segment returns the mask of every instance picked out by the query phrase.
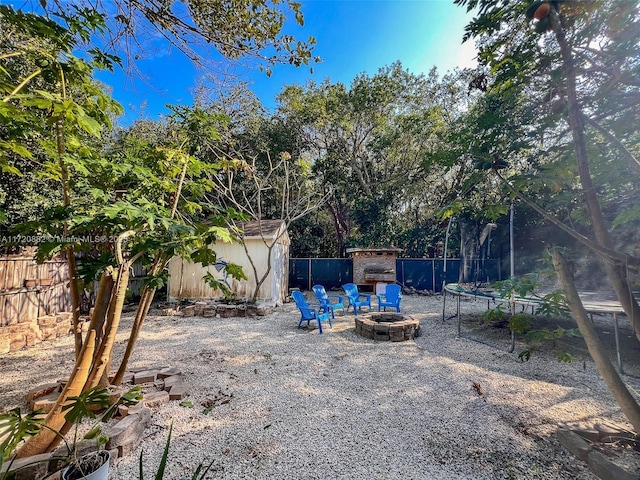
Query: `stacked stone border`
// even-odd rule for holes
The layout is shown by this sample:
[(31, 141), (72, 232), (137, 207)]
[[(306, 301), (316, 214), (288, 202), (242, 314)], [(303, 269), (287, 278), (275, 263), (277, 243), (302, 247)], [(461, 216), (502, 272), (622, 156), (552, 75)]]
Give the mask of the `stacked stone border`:
[(185, 317), (211, 317), (220, 318), (247, 317), (264, 316), (272, 313), (272, 307), (264, 304), (250, 304), (244, 303), (232, 304), (228, 304), (212, 301), (197, 301), (194, 304), (180, 307), (176, 306), (170, 306), (162, 310), (163, 315), (181, 315)]
[[(144, 430), (150, 425), (153, 409), (173, 400), (181, 400), (187, 395), (189, 390), (181, 371), (173, 367), (135, 368), (125, 374), (122, 385), (141, 385), (143, 392), (143, 398), (138, 404), (128, 407), (120, 404), (118, 411), (117, 421), (105, 428), (104, 433), (109, 439), (105, 447), (111, 454), (112, 459), (122, 457), (133, 452), (142, 441)], [(59, 470), (65, 465), (51, 457), (65, 457), (68, 453), (65, 445), (52, 452), (16, 460), (11, 465), (11, 471), (15, 473), (15, 480), (30, 480), (34, 478), (58, 478)], [(38, 386), (27, 393), (27, 401), (32, 411), (41, 410), (43, 416), (52, 409), (66, 381), (62, 381)], [(76, 456), (82, 456), (97, 449), (96, 441), (82, 440), (76, 446)], [(111, 394), (115, 403), (123, 392), (115, 393)], [(0, 472), (0, 477), (9, 464), (7, 461)]]
[(419, 335), (420, 327), (419, 321), (412, 318), (411, 316), (399, 313), (395, 313), (379, 312), (355, 317), (355, 332), (362, 337), (379, 341), (388, 341), (397, 342), (411, 340)]
[(592, 446), (597, 443), (635, 442), (635, 440), (629, 432), (621, 431), (611, 428), (607, 426), (598, 424), (592, 429), (571, 429), (567, 427), (560, 428), (556, 433), (559, 441), (569, 452), (582, 461), (586, 463), (591, 471), (602, 480), (638, 480), (638, 472), (630, 472), (616, 464), (604, 454)]

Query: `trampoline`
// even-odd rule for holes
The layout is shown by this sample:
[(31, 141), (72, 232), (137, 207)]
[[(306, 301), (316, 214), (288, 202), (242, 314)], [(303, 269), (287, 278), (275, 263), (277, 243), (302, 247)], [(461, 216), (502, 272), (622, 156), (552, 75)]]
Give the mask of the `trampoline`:
[[(458, 336), (475, 341), (480, 340), (462, 335), (460, 316), (460, 297), (470, 297), (476, 299), (487, 300), (487, 309), (490, 309), (490, 303), (498, 303), (518, 305), (525, 311), (530, 307), (532, 315), (543, 301), (538, 297), (527, 297), (515, 296), (511, 299), (501, 297), (497, 291), (489, 288), (480, 288), (468, 289), (457, 283), (453, 283), (444, 285), (443, 292), (443, 302), (442, 321), (445, 321), (446, 298), (448, 294), (456, 297), (457, 303), (456, 314), (457, 320)], [(585, 309), (593, 321), (593, 315), (611, 315), (613, 319), (617, 361), (620, 372), (624, 373), (620, 351), (619, 327), (618, 316), (625, 313), (620, 303), (616, 300), (605, 298), (599, 292), (580, 292), (579, 294)], [(511, 346), (508, 351), (513, 352), (515, 348), (515, 333), (511, 331)]]

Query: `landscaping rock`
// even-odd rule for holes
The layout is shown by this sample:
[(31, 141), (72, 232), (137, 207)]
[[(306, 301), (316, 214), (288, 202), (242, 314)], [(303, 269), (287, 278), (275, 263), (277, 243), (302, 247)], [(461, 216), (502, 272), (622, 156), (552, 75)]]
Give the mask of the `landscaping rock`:
[(142, 408), (139, 413), (130, 415), (121, 420), (111, 429), (107, 433), (109, 440), (106, 446), (107, 449), (118, 449), (118, 456), (122, 456), (134, 450), (141, 442), (143, 433), (150, 421), (151, 417), (151, 413), (150, 409)]
[(592, 442), (598, 442), (599, 440), (599, 432), (595, 429), (590, 429), (584, 428), (586, 429), (574, 429), (573, 431), (580, 436), (586, 440)]
[(198, 316), (203, 316), (203, 312), (206, 307), (207, 307), (208, 303), (203, 301), (200, 301), (195, 303), (194, 308), (195, 306), (195, 315)]
[(118, 408), (118, 412), (120, 416), (124, 417), (126, 416), (140, 413), (145, 407), (142, 403), (138, 403), (138, 404), (130, 406), (123, 405), (119, 405)]
[(0, 354), (4, 354), (10, 352), (11, 339), (7, 332), (3, 332), (1, 333), (0, 334)]
[(135, 373), (133, 377), (133, 381), (134, 385), (146, 383), (151, 383), (155, 382), (157, 374), (158, 374), (159, 370), (146, 370)]
[(557, 431), (558, 440), (567, 450), (581, 460), (587, 463), (589, 454), (593, 450), (590, 444), (580, 436), (571, 430), (562, 428)]
[(219, 305), (217, 309), (217, 313), (219, 314), (221, 318), (229, 318), (236, 317), (237, 315), (237, 310), (235, 305)]
[(36, 399), (43, 396), (55, 391), (59, 391), (61, 386), (57, 383), (48, 383), (46, 384), (40, 385), (30, 390), (27, 395), (27, 401), (31, 406), (31, 402)]
[(0, 477), (4, 478), (4, 473), (8, 471), (14, 472), (11, 478), (15, 480), (32, 480), (36, 478), (43, 478), (46, 476), (49, 466), (48, 460), (53, 456), (53, 453), (43, 453), (45, 454), (36, 455), (16, 460), (12, 462), (7, 461), (0, 469)]
[(180, 381), (172, 386), (169, 391), (169, 400), (180, 400), (184, 398), (188, 393), (188, 386), (184, 381)]
[(177, 384), (183, 382), (183, 379), (181, 375), (174, 375), (164, 379), (164, 391), (169, 392), (172, 387)]
[(56, 390), (37, 398), (33, 400), (30, 404), (30, 409), (33, 411), (37, 410), (41, 410), (45, 413), (50, 412), (54, 406), (60, 394), (61, 393)]
[(169, 393), (165, 391), (159, 391), (148, 394), (144, 396), (142, 402), (144, 406), (151, 407), (155, 407), (167, 403), (169, 400)]
[(218, 310), (214, 307), (209, 306), (204, 308), (200, 316), (207, 318), (215, 317)]
[(169, 367), (159, 370), (159, 371), (157, 375), (157, 378), (162, 379), (176, 375), (181, 375), (182, 372), (178, 369), (174, 367)]
[(271, 306), (262, 304), (263, 305), (258, 305), (256, 308), (256, 314), (259, 316), (265, 316), (271, 313), (272, 313), (273, 310)]
[(617, 442), (620, 438), (620, 430), (601, 424), (597, 424), (593, 427), (599, 432), (599, 441), (607, 443)]
[(637, 475), (634, 475), (611, 462), (605, 455), (598, 451), (595, 450), (590, 452), (588, 458), (588, 463), (589, 467), (593, 473), (603, 480), (637, 480)]

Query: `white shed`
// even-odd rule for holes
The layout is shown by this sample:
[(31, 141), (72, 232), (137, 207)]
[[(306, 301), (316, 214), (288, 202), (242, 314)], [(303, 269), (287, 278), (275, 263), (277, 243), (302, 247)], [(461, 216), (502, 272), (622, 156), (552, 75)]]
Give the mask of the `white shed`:
[[(214, 247), (219, 261), (234, 263), (241, 266), (248, 280), (236, 280), (226, 274), (220, 265), (204, 267), (200, 264), (174, 257), (169, 263), (168, 297), (170, 301), (178, 299), (214, 299), (223, 298), (222, 292), (211, 288), (203, 280), (204, 275), (209, 272), (221, 281), (225, 279), (231, 290), (240, 299), (250, 299), (257, 284), (249, 258), (242, 244), (218, 241)], [(271, 252), (271, 271), (261, 286), (258, 295), (259, 301), (279, 306), (288, 294), (289, 250), (290, 241), (285, 223), (281, 220), (250, 221), (243, 226), (244, 238), (248, 253), (256, 266), (259, 279), (266, 272), (268, 264), (269, 245), (273, 245)]]

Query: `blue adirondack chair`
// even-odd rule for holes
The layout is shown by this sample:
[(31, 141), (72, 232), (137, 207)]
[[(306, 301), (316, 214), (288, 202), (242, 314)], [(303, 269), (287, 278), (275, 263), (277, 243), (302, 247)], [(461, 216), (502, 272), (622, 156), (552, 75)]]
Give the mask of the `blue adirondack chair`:
[(385, 288), (385, 294), (377, 294), (378, 302), (378, 311), (380, 311), (383, 307), (386, 312), (386, 307), (391, 307), (396, 308), (397, 312), (400, 312), (400, 303), (402, 298), (400, 285), (396, 284), (388, 284)]
[(359, 293), (356, 285), (352, 283), (349, 283), (342, 286), (345, 293), (349, 300), (349, 305), (354, 307), (354, 315), (358, 316), (357, 315), (358, 309), (366, 305), (371, 311), (371, 295), (367, 294), (363, 294)]
[(297, 307), (301, 313), (301, 318), (297, 328), (300, 328), (301, 324), (306, 321), (309, 328), (310, 321), (314, 320), (317, 322), (319, 333), (322, 334), (322, 321), (327, 321), (332, 329), (332, 325), (331, 318), (328, 311), (320, 312), (319, 309), (313, 308), (311, 304), (308, 303), (301, 291), (293, 291), (292, 295)]
[(330, 313), (332, 318), (335, 318), (335, 309), (343, 309), (343, 316), (345, 312), (345, 307), (343, 301), (343, 297), (339, 295), (328, 295), (323, 285), (314, 285), (312, 289), (321, 306), (321, 310)]

